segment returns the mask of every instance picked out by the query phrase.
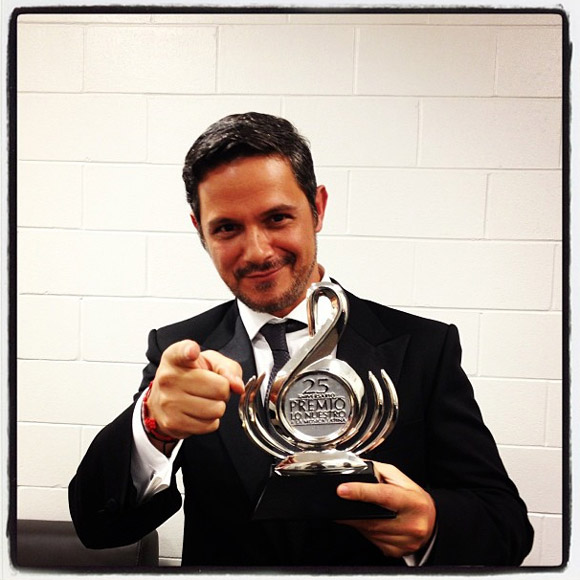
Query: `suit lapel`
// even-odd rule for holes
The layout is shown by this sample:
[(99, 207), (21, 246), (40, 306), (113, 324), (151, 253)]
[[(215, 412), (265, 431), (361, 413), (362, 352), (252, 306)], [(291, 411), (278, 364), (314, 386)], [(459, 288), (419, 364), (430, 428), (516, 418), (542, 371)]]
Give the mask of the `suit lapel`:
[(355, 296), (348, 294), (350, 310), (349, 315), (349, 320), (338, 346), (337, 357), (347, 362), (359, 375), (365, 384), (368, 385), (368, 374), (370, 370), (380, 380), (380, 370), (384, 369), (397, 387), (410, 335), (394, 335), (385, 325), (381, 323), (366, 304)]
[(368, 374), (370, 370), (380, 380), (380, 371), (384, 368), (397, 388), (405, 353), (409, 339), (408, 335), (399, 336), (381, 344), (376, 345), (368, 341), (351, 327), (347, 326), (338, 347), (337, 358), (344, 360), (356, 371), (366, 385), (368, 384)]
[[(242, 427), (238, 413), (239, 395), (232, 394), (226, 408), (218, 433), (227, 451), (250, 498), (256, 498), (272, 463), (272, 458), (252, 443)], [(226, 356), (239, 362), (243, 370), (243, 379), (245, 383), (256, 374), (255, 362), (251, 343), (234, 303), (231, 311), (204, 343), (204, 348), (218, 350)]]

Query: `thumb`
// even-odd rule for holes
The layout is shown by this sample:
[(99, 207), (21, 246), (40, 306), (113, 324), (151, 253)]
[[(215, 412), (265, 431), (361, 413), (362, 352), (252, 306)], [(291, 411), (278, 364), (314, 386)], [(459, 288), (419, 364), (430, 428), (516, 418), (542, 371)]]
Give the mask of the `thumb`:
[(348, 482), (338, 486), (337, 491), (338, 496), (344, 499), (354, 501), (358, 501), (375, 504), (388, 509), (396, 511), (397, 507), (396, 492), (392, 485), (381, 483)]

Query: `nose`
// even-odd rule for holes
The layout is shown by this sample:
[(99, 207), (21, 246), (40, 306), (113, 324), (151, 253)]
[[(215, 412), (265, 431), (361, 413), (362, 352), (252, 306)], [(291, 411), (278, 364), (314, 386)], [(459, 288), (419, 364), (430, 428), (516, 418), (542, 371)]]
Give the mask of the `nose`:
[(249, 263), (263, 263), (273, 256), (273, 252), (269, 236), (260, 228), (256, 227), (247, 230), (244, 242), (244, 260)]

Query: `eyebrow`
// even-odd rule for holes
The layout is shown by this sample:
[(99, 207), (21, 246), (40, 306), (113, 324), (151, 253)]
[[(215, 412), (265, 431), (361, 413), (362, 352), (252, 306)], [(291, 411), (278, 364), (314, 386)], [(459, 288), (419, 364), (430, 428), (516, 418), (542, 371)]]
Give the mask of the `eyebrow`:
[(278, 205), (273, 207), (262, 213), (262, 217), (266, 217), (273, 214), (278, 213), (296, 210), (296, 206), (292, 204), (280, 204)]

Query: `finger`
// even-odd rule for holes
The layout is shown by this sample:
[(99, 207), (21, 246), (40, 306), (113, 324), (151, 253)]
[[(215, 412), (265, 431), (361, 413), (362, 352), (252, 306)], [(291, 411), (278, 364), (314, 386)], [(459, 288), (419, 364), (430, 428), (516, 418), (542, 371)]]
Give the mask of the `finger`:
[(399, 505), (399, 491), (396, 486), (383, 483), (372, 483), (348, 482), (338, 486), (337, 493), (341, 498), (353, 501), (359, 501), (371, 503), (381, 506), (394, 511), (398, 511)]
[(244, 390), (243, 376), (242, 369), (238, 362), (216, 351), (210, 350), (202, 352), (199, 358), (202, 359), (209, 369), (228, 380), (231, 390), (238, 394), (242, 394)]
[(192, 340), (183, 340), (169, 346), (163, 353), (163, 357), (168, 364), (185, 369), (194, 368), (205, 368), (205, 361), (199, 360), (201, 350), (198, 344)]
[(181, 377), (182, 385), (182, 392), (185, 397), (180, 397), (178, 404), (185, 408), (189, 406), (191, 397), (197, 397), (211, 400), (228, 402), (231, 393), (228, 379), (210, 370), (200, 369), (192, 369)]
[(379, 519), (364, 519), (362, 520), (342, 520), (335, 522), (340, 524), (347, 525), (357, 530), (367, 537), (371, 537), (378, 541), (390, 544), (394, 546), (402, 546), (408, 541), (408, 537), (406, 533), (402, 531), (400, 526), (396, 519), (389, 519), (385, 520)]
[(185, 415), (192, 419), (206, 422), (222, 418), (225, 413), (226, 407), (226, 402), (222, 400), (212, 400), (205, 398), (194, 396), (187, 398), (187, 404), (183, 410), (184, 415)]
[(396, 467), (391, 464), (387, 464), (375, 461), (373, 462), (374, 472), (379, 482), (390, 483), (406, 489), (416, 489), (418, 488), (417, 484)]
[[(226, 409), (226, 402), (222, 400), (214, 400), (200, 397), (183, 392), (179, 396), (172, 399), (161, 409), (156, 419), (159, 428), (163, 433), (179, 438), (183, 438), (192, 434), (198, 434), (207, 433), (217, 429)], [(227, 381), (222, 377), (218, 377), (226, 386), (226, 392), (230, 393), (227, 388)]]
[(188, 434), (186, 435), (199, 434), (203, 434), (212, 432), (218, 429), (220, 424), (220, 418), (215, 418), (205, 419), (198, 417), (191, 417), (184, 414), (181, 419), (181, 421), (174, 427)]

